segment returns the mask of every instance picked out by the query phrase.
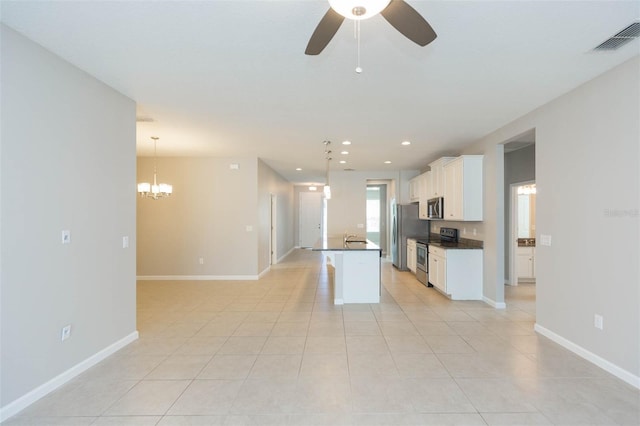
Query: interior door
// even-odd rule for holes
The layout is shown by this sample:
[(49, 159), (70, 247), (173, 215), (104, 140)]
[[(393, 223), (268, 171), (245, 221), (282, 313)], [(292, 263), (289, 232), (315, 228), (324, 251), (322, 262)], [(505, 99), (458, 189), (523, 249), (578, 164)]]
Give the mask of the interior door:
[(322, 222), (322, 194), (318, 192), (301, 192), (299, 199), (299, 247), (311, 247), (321, 238), (322, 232), (321, 226)]

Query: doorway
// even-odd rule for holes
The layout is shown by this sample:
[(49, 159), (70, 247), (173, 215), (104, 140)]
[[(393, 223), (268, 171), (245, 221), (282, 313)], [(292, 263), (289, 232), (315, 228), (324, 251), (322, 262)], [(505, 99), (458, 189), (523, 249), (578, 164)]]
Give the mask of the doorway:
[[(518, 215), (518, 188), (522, 187), (519, 192), (524, 192), (526, 185), (534, 185), (536, 180), (536, 133), (533, 128), (503, 143), (503, 202), (504, 220), (498, 225), (503, 231), (503, 249), (501, 253), (504, 257), (502, 283), (499, 290), (504, 293), (504, 300), (509, 306), (519, 308), (535, 316), (535, 285), (519, 285), (517, 269), (532, 271), (524, 275), (535, 277), (535, 256), (533, 256), (535, 243), (535, 200), (521, 198), (520, 209), (522, 214)], [(520, 222), (521, 235), (519, 240), (518, 235), (518, 222)], [(518, 254), (523, 255), (518, 260)], [(521, 247), (517, 247), (520, 240)], [(526, 284), (523, 280), (519, 284)]]
[(511, 198), (510, 209), (510, 220), (511, 220), (509, 245), (511, 264), (509, 270), (509, 284), (514, 286), (523, 283), (535, 283), (536, 220), (536, 188), (535, 181), (529, 181), (510, 185)]
[(387, 199), (387, 183), (368, 183), (366, 190), (366, 231), (367, 239), (379, 246), (382, 250), (382, 255), (386, 257), (387, 251)]
[(299, 247), (313, 247), (322, 235), (323, 211), (323, 198), (321, 193), (317, 192), (300, 192), (299, 197)]

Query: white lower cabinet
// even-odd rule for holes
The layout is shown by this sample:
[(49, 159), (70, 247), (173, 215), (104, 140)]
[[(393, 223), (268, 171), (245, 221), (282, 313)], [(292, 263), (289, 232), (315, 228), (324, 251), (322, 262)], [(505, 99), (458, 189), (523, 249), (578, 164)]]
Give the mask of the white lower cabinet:
[(446, 249), (429, 244), (429, 281), (433, 286), (453, 300), (482, 300), (482, 289), (483, 271), (482, 267), (483, 257), (483, 250), (479, 249)]
[(535, 247), (517, 247), (516, 258), (516, 266), (517, 278), (520, 279), (531, 280), (535, 279)]
[(407, 266), (409, 270), (415, 274), (416, 272), (417, 264), (416, 259), (417, 261), (416, 254), (416, 239), (407, 239), (407, 251), (406, 249), (407, 257)]

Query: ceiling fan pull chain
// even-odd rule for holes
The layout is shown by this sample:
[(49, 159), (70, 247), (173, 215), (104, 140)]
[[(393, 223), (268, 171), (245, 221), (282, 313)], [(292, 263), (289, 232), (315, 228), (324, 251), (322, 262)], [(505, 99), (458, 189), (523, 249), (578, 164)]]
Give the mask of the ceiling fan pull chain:
[(355, 22), (355, 26), (357, 45), (357, 65), (355, 71), (355, 72), (359, 74), (362, 73), (362, 69), (360, 65), (360, 20), (357, 20), (353, 22)]

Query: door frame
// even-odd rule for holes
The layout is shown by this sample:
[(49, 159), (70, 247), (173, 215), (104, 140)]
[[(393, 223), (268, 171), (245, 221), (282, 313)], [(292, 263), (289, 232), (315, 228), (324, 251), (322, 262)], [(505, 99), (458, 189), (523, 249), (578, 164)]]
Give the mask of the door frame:
[(510, 254), (509, 263), (509, 276), (507, 284), (513, 286), (517, 286), (518, 282), (516, 274), (516, 269), (517, 243), (516, 245), (517, 237), (518, 205), (517, 189), (521, 186), (535, 184), (535, 180), (528, 180), (530, 181), (519, 182), (510, 184), (510, 195), (511, 199), (509, 213), (510, 218), (509, 237), (509, 245), (508, 249)]
[(271, 194), (270, 199), (271, 204), (270, 207), (270, 236), (269, 243), (270, 261), (270, 265), (278, 264), (277, 243), (277, 194)]

